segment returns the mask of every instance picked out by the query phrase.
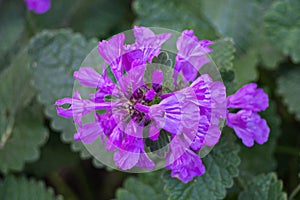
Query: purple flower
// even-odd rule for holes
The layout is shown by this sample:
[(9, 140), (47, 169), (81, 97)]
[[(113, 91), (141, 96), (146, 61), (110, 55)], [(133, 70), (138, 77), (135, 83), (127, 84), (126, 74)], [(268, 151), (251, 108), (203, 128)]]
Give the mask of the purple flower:
[(122, 64), (122, 56), (124, 52), (124, 47), (125, 35), (123, 34), (117, 34), (107, 41), (103, 40), (103, 41), (98, 43), (98, 51), (107, 64), (109, 64), (112, 71), (114, 75), (117, 80), (122, 77), (122, 69), (123, 71)]
[(191, 150), (187, 148), (179, 137), (174, 137), (172, 141), (171, 140), (170, 149), (171, 149), (168, 154), (166, 160), (166, 168), (171, 170), (171, 176), (179, 179), (185, 183), (189, 182), (190, 181), (196, 176), (201, 176), (205, 171), (205, 167), (202, 163), (200, 157)]
[(257, 112), (265, 110), (268, 106), (268, 95), (262, 90), (264, 89), (257, 89), (257, 85), (255, 83), (251, 83), (246, 85), (245, 85), (241, 88), (233, 95), (229, 96), (227, 99), (227, 107), (230, 108), (237, 108), (251, 110)]
[(143, 139), (134, 137), (129, 135), (129, 136), (125, 137), (124, 142), (123, 140), (122, 146), (119, 150), (119, 151), (114, 154), (114, 160), (117, 166), (124, 170), (126, 170), (130, 169), (135, 166), (150, 170), (154, 168), (155, 166), (154, 162), (148, 157), (144, 150), (144, 143)]
[(51, 0), (24, 0), (27, 6), (27, 9), (32, 11), (36, 13), (37, 14), (42, 14), (46, 12), (50, 9), (51, 5)]
[[(214, 82), (208, 74), (197, 76), (199, 69), (206, 63), (210, 61), (206, 56), (211, 50), (208, 46), (213, 42), (205, 40), (199, 41), (194, 35), (193, 31), (184, 31), (177, 41), (177, 54), (171, 83), (175, 83), (176, 88), (167, 93), (164, 84), (169, 81), (163, 79), (167, 77), (164, 70), (155, 69), (149, 71), (148, 64), (152, 62), (153, 58), (160, 54), (162, 45), (170, 38), (171, 33), (156, 34), (148, 28), (134, 26), (135, 41), (131, 44), (125, 44), (125, 34), (119, 34), (106, 41), (99, 42), (98, 47), (99, 54), (104, 60), (104, 69), (101, 73), (89, 67), (84, 67), (74, 73), (74, 78), (78, 80), (80, 84), (86, 87), (94, 88), (94, 92), (90, 94), (88, 99), (82, 99), (79, 92), (75, 92), (73, 98), (63, 98), (55, 102), (58, 115), (68, 118), (72, 118), (79, 127), (73, 138), (84, 143), (93, 143), (99, 138), (107, 151), (113, 151), (113, 160), (116, 166), (123, 170), (127, 170), (138, 167), (150, 170), (156, 168), (152, 158), (157, 159), (146, 141), (148, 138), (152, 140), (159, 140), (162, 133), (171, 138), (165, 158), (165, 166), (172, 171), (172, 177), (176, 177), (185, 182), (192, 180), (195, 176), (200, 176), (205, 172), (205, 168), (197, 152), (202, 150), (206, 146), (212, 146), (218, 143), (221, 133), (219, 126), (221, 119), (225, 119), (227, 111), (225, 86), (220, 82)], [(84, 123), (83, 117), (94, 113), (93, 122)], [(176, 84), (180, 72), (187, 81), (183, 84)], [(236, 124), (229, 120), (234, 126), (241, 125), (242, 121)], [(114, 77), (108, 76), (109, 68)], [(148, 158), (149, 150), (153, 154)], [(150, 77), (144, 78), (150, 73)], [(248, 122), (243, 122), (246, 126)], [(116, 82), (112, 81), (115, 77)]]
[(237, 113), (235, 114), (231, 114), (233, 113), (228, 114), (227, 122), (227, 126), (233, 128), (239, 138), (242, 139), (243, 144), (249, 147), (253, 146), (255, 140), (258, 144), (262, 144), (265, 143), (268, 139), (270, 130), (265, 120), (260, 117), (257, 113), (249, 110), (241, 110)]
[(227, 98), (227, 108), (237, 108), (241, 110), (236, 113), (227, 113), (227, 126), (233, 128), (238, 137), (242, 140), (243, 144), (249, 147), (253, 146), (255, 141), (259, 144), (265, 143), (268, 139), (269, 134), (270, 130), (265, 120), (260, 117), (257, 112), (264, 110), (268, 107), (268, 95), (261, 89), (257, 89), (257, 85), (253, 83), (244, 86), (235, 93)]
[[(110, 102), (97, 103), (89, 99), (87, 100), (82, 100), (80, 95), (78, 91), (75, 91), (74, 94), (73, 98), (65, 98), (57, 100), (55, 103), (58, 115), (67, 118), (74, 118), (74, 122), (78, 124), (81, 124), (81, 117), (90, 113), (95, 110), (110, 108), (113, 104), (114, 103)], [(68, 105), (70, 107), (66, 108), (60, 107), (64, 105)]]
[[(135, 26), (134, 29), (134, 34), (136, 38), (136, 40), (134, 44), (128, 45), (126, 47), (127, 52), (131, 52), (133, 51), (138, 52), (139, 56), (136, 60), (136, 55), (132, 62), (132, 66), (131, 66), (126, 69), (130, 69), (132, 67), (144, 64), (148, 61), (149, 62), (151, 62), (153, 58), (154, 57), (159, 55), (162, 44), (166, 42), (171, 36), (171, 34), (167, 33), (156, 35), (148, 28)], [(129, 55), (129, 57), (134, 58), (134, 57)]]
[(206, 56), (206, 54), (212, 51), (208, 46), (212, 44), (212, 42), (207, 40), (201, 40), (200, 42), (196, 36), (194, 36), (194, 31), (192, 30), (185, 30), (184, 32), (183, 30), (181, 37), (179, 37), (177, 41), (177, 45), (178, 53), (176, 57), (176, 61), (174, 70), (174, 74), (175, 84), (179, 73), (181, 71), (186, 81), (193, 81), (196, 77), (197, 74), (199, 70), (202, 66), (210, 61)]
[(79, 126), (78, 130), (76, 134), (74, 134), (74, 139), (76, 140), (80, 140), (85, 143), (87, 144), (92, 143), (98, 138), (101, 137), (103, 141), (104, 139), (103, 132), (102, 128), (99, 123), (100, 122), (90, 122), (92, 123), (88, 123), (82, 126)]

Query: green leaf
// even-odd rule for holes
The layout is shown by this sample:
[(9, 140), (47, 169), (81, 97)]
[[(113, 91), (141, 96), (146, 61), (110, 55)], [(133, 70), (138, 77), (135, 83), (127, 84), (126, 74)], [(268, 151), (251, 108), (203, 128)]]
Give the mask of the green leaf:
[(0, 149), (0, 169), (4, 174), (11, 170), (18, 171), (22, 170), (25, 162), (34, 161), (39, 158), (39, 147), (44, 144), (48, 136), (47, 129), (43, 125), (43, 118), (39, 106), (31, 106), (17, 113), (14, 125), (11, 128), (11, 133), (7, 139), (6, 143)]
[(259, 199), (268, 200), (286, 200), (287, 198), (286, 194), (282, 191), (282, 182), (277, 180), (276, 174), (274, 173), (270, 173), (265, 175), (261, 175), (254, 177), (250, 184), (247, 186), (246, 190), (242, 192), (239, 196), (239, 200), (255, 200)]
[(237, 85), (238, 88), (247, 83), (254, 81), (258, 78), (258, 73), (256, 67), (259, 61), (255, 50), (253, 49), (249, 49), (249, 52), (248, 52), (242, 56), (234, 60), (234, 71), (236, 76), (235, 81)]
[(34, 93), (33, 89), (30, 85), (30, 79), (31, 77), (28, 62), (28, 58), (27, 51), (25, 50), (16, 56), (15, 60), (12, 61), (11, 65), (1, 72), (0, 77), (1, 82), (0, 87), (0, 148), (3, 147), (11, 134), (14, 124), (16, 115), (19, 109), (27, 105), (33, 97)]
[(213, 52), (209, 54), (217, 66), (219, 70), (225, 69), (227, 70), (231, 70), (233, 69), (233, 65), (232, 60), (233, 62), (235, 50), (234, 45), (232, 38), (224, 38), (214, 41), (214, 43), (210, 46), (213, 50)]
[(33, 179), (28, 179), (24, 177), (17, 178), (12, 176), (7, 176), (4, 180), (0, 181), (0, 199), (6, 200), (20, 200), (18, 199), (27, 200), (31, 200), (35, 199), (40, 200), (61, 200), (64, 198), (61, 196), (56, 196), (54, 193), (53, 189), (49, 188), (46, 187), (44, 182), (40, 181), (37, 181)]
[(0, 158), (0, 171), (6, 173), (9, 171), (21, 171), (25, 162), (36, 160), (39, 156), (39, 146), (44, 143), (47, 137), (47, 132), (43, 125), (42, 114), (37, 112), (33, 111), (39, 107), (34, 107), (23, 109), (31, 100), (34, 94), (34, 89), (30, 86), (31, 76), (28, 61), (28, 55), (26, 50), (24, 50), (13, 60), (10, 66), (3, 70), (0, 76), (1, 83), (0, 86)]
[(182, 31), (185, 29), (193, 29), (196, 35), (206, 39), (215, 39), (218, 35), (212, 26), (209, 22), (203, 15), (200, 11), (201, 9), (201, 2), (194, 0), (190, 0), (184, 1), (176, 0), (172, 1), (166, 0), (156, 0), (152, 1), (144, 0), (138, 0), (134, 2), (133, 7), (138, 16), (137, 21), (136, 19), (135, 24), (147, 26), (152, 26), (168, 28), (173, 29), (178, 31)]
[(163, 181), (160, 181), (161, 177), (161, 171), (157, 171), (159, 172), (152, 172), (140, 175), (136, 178), (131, 177), (127, 179), (124, 183), (124, 184), (123, 188), (117, 190), (116, 197), (117, 195), (117, 200), (141, 200), (139, 199), (148, 200), (165, 200), (167, 197), (163, 190), (164, 185)]
[(13, 46), (21, 36), (23, 31), (24, 31), (24, 22), (25, 24), (24, 16), (25, 10), (22, 5), (23, 2), (21, 2), (13, 0), (11, 0), (7, 1), (1, 2), (0, 11), (0, 25), (1, 23), (0, 30), (0, 70), (4, 68), (5, 66), (1, 64), (4, 63), (8, 63), (4, 61), (8, 58), (6, 56)]
[(203, 159), (204, 164), (206, 168), (205, 174), (199, 177), (198, 177), (186, 184), (182, 183), (179, 179), (171, 178), (169, 172), (165, 176), (166, 184), (165, 188), (168, 195), (169, 199), (176, 200), (200, 200), (198, 199), (208, 200), (223, 199), (226, 195), (226, 188), (232, 187), (233, 183), (233, 177), (236, 177), (238, 174), (238, 167), (240, 160), (238, 156), (237, 156), (239, 149), (238, 145), (234, 144), (231, 134), (229, 136), (227, 132), (223, 132), (223, 136), (220, 141), (215, 147), (210, 154)]
[(247, 49), (247, 48), (255, 38), (257, 25), (259, 24), (259, 17), (260, 11), (259, 7), (255, 2), (251, 1), (229, 0), (202, 0), (203, 4), (202, 5), (201, 10), (205, 15), (212, 23), (216, 28), (219, 33), (226, 37), (232, 37), (234, 40), (238, 51)]
[[(170, 138), (168, 137), (168, 133), (166, 131), (162, 130), (161, 129), (159, 136), (157, 140), (152, 140), (149, 138), (146, 139), (145, 142), (146, 147), (152, 152), (156, 155), (161, 158), (165, 158), (166, 157), (167, 149), (168, 149), (167, 146), (170, 142)], [(165, 147), (167, 148), (164, 148)]]
[(41, 155), (39, 159), (36, 162), (27, 164), (25, 168), (26, 175), (27, 174), (34, 175), (38, 177), (46, 177), (54, 173), (63, 168), (69, 168), (74, 169), (74, 167), (78, 166), (78, 165), (80, 161), (79, 155), (71, 151), (70, 150), (69, 145), (65, 144), (62, 143), (60, 139), (58, 134), (52, 133), (46, 145), (42, 147), (41, 151)]
[[(245, 66), (235, 66), (239, 71), (235, 76), (244, 82), (244, 75), (240, 72), (245, 70), (247, 75), (249, 71), (254, 74), (247, 79), (251, 81), (255, 80), (256, 76), (255, 68), (258, 63), (261, 63), (268, 68), (275, 68), (284, 57), (277, 48), (275, 48), (273, 44), (269, 39), (263, 25), (263, 15), (266, 9), (267, 10), (271, 3), (270, 1), (257, 1), (221, 0), (203, 0), (203, 5), (201, 8), (202, 12), (210, 19), (212, 23), (221, 34), (226, 37), (232, 37), (235, 43), (235, 46), (237, 50), (237, 54), (236, 61), (244, 63), (246, 58), (247, 62)], [(242, 77), (238, 77), (241, 74)]]
[(212, 60), (217, 67), (221, 74), (222, 79), (228, 91), (234, 90), (234, 85), (233, 83), (235, 76), (233, 68), (233, 62), (235, 50), (234, 45), (232, 38), (224, 38), (214, 41), (214, 44), (210, 46), (213, 50), (214, 51), (209, 54), (210, 55)]
[(272, 6), (266, 14), (265, 19), (265, 27), (268, 35), (273, 43), (286, 55), (290, 55), (294, 62), (300, 62), (300, 45), (299, 47), (300, 39), (300, 0), (276, 0)]
[(255, 144), (255, 146), (251, 148), (245, 147), (243, 144), (239, 154), (241, 159), (240, 172), (241, 175), (246, 175), (246, 179), (254, 175), (261, 173), (270, 171), (275, 170), (276, 164), (276, 160), (274, 157), (274, 151), (276, 146), (277, 140), (281, 132), (280, 128), (281, 122), (280, 118), (276, 112), (276, 106), (275, 102), (270, 102), (270, 105), (268, 109), (260, 114), (267, 122), (270, 128), (270, 133), (269, 137), (268, 142), (262, 145)]
[(297, 120), (300, 121), (300, 103), (299, 105), (300, 97), (299, 89), (300, 81), (300, 69), (298, 68), (293, 68), (295, 69), (290, 69), (282, 73), (279, 78), (278, 83), (278, 92), (282, 97), (284, 102), (287, 106), (290, 113), (294, 113), (296, 117)]
[(266, 32), (264, 28), (262, 26), (262, 33), (260, 34), (259, 35), (258, 39), (256, 40), (252, 47), (256, 52), (262, 66), (268, 69), (275, 69), (279, 64), (285, 57), (281, 51), (273, 45), (275, 44), (271, 42), (269, 37)]
[(76, 131), (75, 126), (72, 122), (72, 119), (66, 119), (58, 116), (54, 105), (55, 101), (61, 98), (72, 96), (73, 82), (74, 84), (73, 73), (74, 71), (79, 69), (81, 63), (86, 56), (96, 45), (96, 41), (94, 40), (87, 41), (84, 37), (79, 34), (75, 34), (68, 30), (60, 30), (58, 31), (44, 31), (32, 39), (30, 46), (31, 64), (34, 76), (34, 85), (38, 92), (38, 99), (45, 107), (45, 113), (51, 120), (51, 127), (56, 130), (62, 131), (62, 140), (65, 142), (71, 143), (71, 148), (75, 151), (79, 151), (82, 158), (89, 158), (91, 156), (84, 146), (81, 141), (74, 141), (73, 135)]

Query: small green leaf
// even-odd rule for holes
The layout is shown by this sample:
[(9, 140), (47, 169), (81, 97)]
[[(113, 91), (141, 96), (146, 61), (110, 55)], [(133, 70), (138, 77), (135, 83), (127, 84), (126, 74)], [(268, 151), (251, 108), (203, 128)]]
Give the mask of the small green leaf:
[(290, 69), (282, 73), (279, 78), (278, 83), (278, 92), (282, 97), (285, 104), (287, 105), (289, 112), (294, 113), (296, 117), (296, 119), (300, 121), (300, 103), (299, 105), (300, 97), (299, 89), (300, 81), (300, 69), (298, 68), (293, 68), (295, 69)]
[(40, 154), (39, 151), (39, 147), (44, 144), (48, 136), (47, 129), (43, 125), (43, 118), (39, 106), (31, 106), (17, 113), (14, 125), (12, 126), (11, 133), (5, 144), (0, 148), (0, 169), (3, 173), (7, 173), (9, 171), (19, 171), (23, 169), (24, 163), (30, 161), (34, 161), (38, 159)]
[(286, 194), (282, 191), (282, 182), (277, 180), (276, 174), (274, 173), (270, 173), (265, 175), (260, 175), (253, 178), (249, 185), (247, 185), (246, 190), (242, 192), (239, 196), (239, 200), (256, 200), (260, 199), (267, 200), (286, 200), (287, 198)]
[(33, 179), (28, 179), (24, 177), (17, 178), (12, 176), (7, 176), (4, 180), (0, 181), (0, 199), (7, 200), (34, 200), (32, 199), (41, 200), (61, 200), (64, 198), (61, 196), (56, 196), (54, 193), (53, 189), (49, 188), (46, 187), (44, 182), (40, 181), (37, 181)]
[(159, 171), (157, 172), (152, 172), (140, 175), (136, 178), (131, 177), (126, 180), (124, 184), (123, 188), (117, 190), (116, 197), (117, 195), (117, 200), (141, 200), (139, 199), (148, 200), (163, 200), (167, 199), (167, 197), (163, 190), (164, 183), (160, 180), (161, 178), (161, 172)]
[(68, 30), (59, 30), (57, 31), (44, 31), (33, 38), (30, 45), (31, 64), (33, 72), (34, 81), (34, 85), (38, 92), (38, 100), (45, 105), (45, 113), (52, 120), (51, 127), (56, 130), (62, 131), (62, 140), (71, 144), (71, 148), (75, 151), (79, 151), (82, 158), (87, 158), (91, 157), (90, 153), (85, 148), (81, 141), (74, 141), (73, 135), (76, 131), (75, 126), (72, 122), (72, 119), (66, 119), (58, 116), (54, 105), (55, 101), (61, 98), (72, 96), (73, 82), (74, 84), (73, 72), (79, 69), (81, 63), (86, 56), (96, 45), (96, 41), (94, 40), (87, 41), (84, 37), (79, 34), (75, 34)]
[(290, 55), (293, 61), (299, 63), (300, 61), (300, 45), (299, 47), (300, 39), (300, 0), (276, 0), (272, 6), (266, 14), (265, 19), (265, 27), (268, 35), (274, 44), (286, 55)]
[(172, 67), (172, 63), (173, 63), (171, 58), (170, 58), (168, 53), (163, 51), (164, 52), (161, 52), (158, 56), (153, 58), (152, 63), (156, 63), (167, 66)]
[(204, 164), (206, 168), (205, 174), (199, 177), (193, 178), (195, 179), (186, 184), (175, 178), (171, 178), (168, 172), (164, 177), (166, 181), (166, 192), (169, 198), (167, 199), (178, 200), (208, 200), (223, 199), (226, 195), (226, 188), (232, 187), (233, 183), (233, 177), (236, 177), (238, 174), (238, 167), (240, 160), (238, 156), (237, 156), (239, 149), (238, 145), (234, 144), (234, 142), (231, 135), (228, 135), (228, 133), (223, 131), (223, 136), (220, 141), (215, 147), (210, 154), (203, 159)]
[(156, 0), (152, 1), (144, 0), (138, 0), (134, 2), (133, 7), (136, 12), (138, 17), (135, 23), (139, 25), (150, 26), (163, 27), (173, 29), (178, 31), (182, 31), (185, 29), (193, 29), (196, 35), (206, 39), (214, 39), (217, 37), (217, 33), (207, 19), (203, 15), (200, 11), (201, 9), (201, 2), (194, 0), (188, 0), (184, 1), (176, 0), (171, 1), (167, 0)]
[(165, 158), (167, 151), (167, 146), (170, 142), (170, 140), (166, 131), (162, 130), (161, 131), (157, 140), (152, 140), (148, 138), (145, 140), (145, 144), (148, 149), (149, 147), (150, 152), (152, 152), (157, 155), (157, 156), (161, 158)]

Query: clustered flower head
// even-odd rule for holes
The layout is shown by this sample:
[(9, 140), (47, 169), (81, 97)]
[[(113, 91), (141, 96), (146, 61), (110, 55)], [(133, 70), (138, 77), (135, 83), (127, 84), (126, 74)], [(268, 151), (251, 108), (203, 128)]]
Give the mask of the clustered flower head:
[[(86, 87), (95, 88), (95, 93), (90, 94), (89, 99), (83, 99), (77, 90), (72, 98), (65, 98), (55, 101), (58, 115), (68, 118), (73, 118), (74, 123), (79, 127), (74, 136), (74, 140), (80, 140), (84, 143), (92, 143), (99, 138), (107, 150), (115, 152), (113, 158), (116, 165), (123, 170), (127, 170), (137, 167), (151, 170), (155, 168), (155, 162), (148, 156), (149, 150), (146, 144), (145, 140), (157, 141), (161, 135), (165, 134), (170, 139), (165, 156), (165, 167), (171, 170), (171, 176), (176, 177), (184, 182), (188, 182), (196, 176), (200, 176), (205, 173), (205, 168), (198, 153), (206, 146), (212, 146), (218, 143), (221, 133), (220, 127), (221, 121), (227, 119), (227, 125), (233, 128), (245, 145), (250, 146), (256, 141), (261, 144), (267, 140), (269, 131), (266, 121), (260, 118), (257, 112), (265, 109), (268, 105), (268, 97), (261, 89), (257, 89), (255, 84), (246, 85), (235, 94), (226, 98), (226, 89), (222, 82), (215, 81), (207, 74), (199, 75), (199, 69), (210, 61), (207, 54), (213, 50), (209, 47), (213, 42), (206, 40), (198, 40), (192, 30), (185, 30), (177, 40), (176, 46), (178, 51), (176, 55), (174, 67), (172, 67), (172, 87), (165, 89), (166, 74), (160, 67), (150, 70), (151, 74), (150, 81), (145, 79), (145, 74), (149, 72), (149, 64), (161, 53), (162, 45), (171, 37), (171, 33), (155, 34), (148, 28), (134, 26), (135, 43), (131, 44), (125, 44), (125, 37), (123, 33), (115, 35), (110, 40), (98, 42), (98, 53), (106, 62), (102, 72), (98, 72), (90, 67), (83, 67), (74, 73), (74, 78), (78, 80), (81, 85)], [(94, 115), (93, 122), (83, 123), (83, 117), (90, 114)], [(227, 108), (242, 108), (237, 114), (228, 113)], [(67, 109), (65, 104), (70, 105)]]
[(51, 0), (24, 0), (26, 4), (28, 10), (30, 10), (37, 14), (42, 14), (46, 12), (50, 9), (51, 5)]

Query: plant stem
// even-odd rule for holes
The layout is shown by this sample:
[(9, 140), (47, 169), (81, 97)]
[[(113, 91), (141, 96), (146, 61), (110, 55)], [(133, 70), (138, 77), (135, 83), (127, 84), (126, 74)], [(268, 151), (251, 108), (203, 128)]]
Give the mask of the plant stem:
[(293, 197), (297, 197), (296, 196), (300, 190), (300, 182), (297, 186), (292, 192), (289, 198), (289, 200), (293, 200), (295, 198)]
[(70, 200), (78, 200), (77, 196), (76, 195), (72, 190), (65, 182), (57, 172), (53, 172), (49, 177), (50, 182), (54, 185), (55, 189), (59, 192), (58, 193), (63, 195), (65, 199)]

